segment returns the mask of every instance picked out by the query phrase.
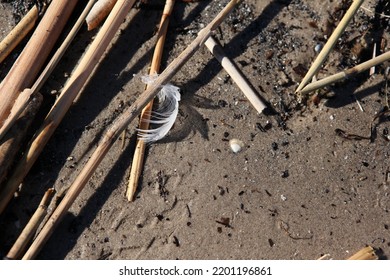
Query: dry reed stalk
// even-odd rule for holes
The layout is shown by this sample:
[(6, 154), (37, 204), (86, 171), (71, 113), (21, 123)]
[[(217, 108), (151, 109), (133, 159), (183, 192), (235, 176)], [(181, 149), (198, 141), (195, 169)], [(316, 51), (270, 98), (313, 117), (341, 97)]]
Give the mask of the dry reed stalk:
[(65, 0), (61, 1), (52, 1), (29, 41), (9, 72), (0, 85), (0, 128), (8, 116), (15, 101), (19, 93), (25, 89), (31, 86), (38, 73), (48, 56), (67, 21), (77, 1), (78, 0)]
[(81, 27), (88, 13), (92, 7), (96, 0), (90, 0), (87, 4), (82, 13), (61, 45), (57, 50), (53, 56), (31, 88), (27, 88), (22, 91), (19, 95), (14, 104), (8, 117), (0, 129), (0, 140), (17, 119), (21, 113), (30, 101), (30, 97), (37, 93), (41, 88), (53, 71), (57, 65), (72, 41)]
[(28, 244), (31, 240), (43, 219), (47, 213), (47, 208), (50, 202), (51, 198), (55, 191), (55, 190), (51, 188), (46, 191), (38, 207), (29, 221), (14, 244), (10, 250), (7, 255), (7, 259), (16, 259), (20, 258), (25, 251)]
[[(372, 59), (374, 59), (377, 55), (376, 50), (377, 46), (375, 42), (373, 48)], [(369, 75), (371, 76), (375, 74), (375, 66), (372, 66), (370, 69)]]
[(119, 137), (121, 133), (142, 110), (157, 94), (160, 89), (161, 85), (165, 84), (171, 80), (172, 78), (207, 39), (211, 35), (212, 31), (216, 29), (235, 6), (243, 0), (231, 0), (225, 7), (216, 17), (213, 21), (200, 31), (196, 39), (175, 59), (167, 67), (139, 98), (114, 121), (100, 141), (96, 149), (82, 170), (68, 190), (65, 196), (48, 220), (22, 259), (30, 259), (34, 258), (42, 248), (66, 213), (86, 184), (104, 157), (111, 147), (114, 141)]
[(17, 154), (20, 150), (20, 147), (26, 133), (34, 117), (38, 111), (40, 107), (43, 98), (39, 93), (35, 93), (32, 97), (31, 102), (29, 102), (27, 106), (16, 121), (15, 123), (2, 140), (0, 140), (0, 160), (0, 169), (0, 183), (3, 181), (10, 167), (14, 162), (13, 160)]
[[(169, 22), (169, 18), (172, 12), (174, 6), (175, 0), (167, 0), (164, 8), (157, 35), (157, 40), (149, 73), (151, 75), (155, 74), (159, 72), (163, 50), (165, 40)], [(129, 180), (127, 189), (126, 194), (128, 201), (132, 201), (141, 176), (146, 144), (144, 141), (138, 139), (133, 157)], [(149, 129), (149, 122), (153, 105), (153, 101), (152, 99), (143, 110), (141, 114), (140, 119), (139, 128), (145, 130)], [(149, 87), (147, 85), (146, 89)]]
[[(93, 70), (98, 63), (105, 50), (119, 28), (135, 1), (136, 0), (119, 0), (112, 11), (101, 29), (76, 68), (66, 84), (62, 92), (54, 104), (51, 110), (46, 117), (42, 125), (33, 138), (31, 143), (17, 165), (12, 175), (8, 180), (4, 187), (0, 192), (0, 213), (2, 213), (8, 203), (11, 199), (13, 194), (28, 172), (29, 171), (50, 138), (70, 107), (74, 99), (85, 84)], [(54, 1), (58, 3), (63, 1)]]
[(98, 0), (96, 4), (93, 7), (85, 19), (88, 27), (88, 31), (95, 29), (111, 11), (117, 1), (118, 0)]
[(359, 8), (362, 4), (364, 0), (354, 0), (350, 7), (338, 25), (317, 57), (311, 66), (301, 82), (296, 90), (296, 93), (302, 93), (302, 89), (306, 86), (322, 65), (335, 45), (349, 23)]
[(38, 9), (35, 4), (29, 11), (22, 19), (11, 31), (0, 43), (0, 64), (4, 60), (21, 41), (33, 28), (38, 18)]
[(266, 106), (262, 101), (249, 83), (243, 75), (234, 64), (226, 55), (222, 47), (217, 40), (210, 36), (205, 43), (206, 46), (220, 63), (233, 80), (241, 90), (253, 106), (257, 111), (258, 113), (262, 113)]
[(311, 83), (302, 89), (299, 93), (306, 94), (310, 92), (324, 87), (339, 81), (350, 78), (352, 76), (364, 72), (372, 67), (382, 63), (390, 59), (390, 51), (387, 52), (365, 62), (357, 65), (351, 68), (329, 76), (320, 80)]
[(378, 255), (376, 253), (374, 248), (370, 246), (367, 246), (365, 247), (347, 259), (348, 260), (376, 260), (378, 259)]

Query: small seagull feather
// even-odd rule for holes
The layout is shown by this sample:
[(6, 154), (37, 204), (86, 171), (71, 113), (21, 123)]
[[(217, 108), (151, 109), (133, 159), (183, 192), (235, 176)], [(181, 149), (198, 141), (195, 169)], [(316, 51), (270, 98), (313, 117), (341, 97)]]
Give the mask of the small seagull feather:
[[(180, 89), (172, 84), (163, 85), (160, 91), (157, 96), (159, 101), (158, 108), (151, 113), (151, 120), (146, 120), (151, 124), (160, 125), (156, 128), (150, 129), (137, 129), (138, 133), (139, 140), (149, 143), (157, 141), (163, 138), (169, 131), (172, 127), (177, 117), (180, 98)], [(154, 76), (143, 76), (142, 81), (147, 84), (153, 83), (157, 76), (153, 75)]]

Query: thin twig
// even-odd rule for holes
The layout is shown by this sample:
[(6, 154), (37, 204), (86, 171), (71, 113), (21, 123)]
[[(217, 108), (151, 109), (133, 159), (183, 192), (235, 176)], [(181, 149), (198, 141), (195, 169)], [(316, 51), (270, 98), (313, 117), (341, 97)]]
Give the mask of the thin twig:
[(26, 247), (33, 237), (40, 224), (45, 216), (47, 212), (47, 208), (50, 202), (50, 200), (55, 191), (55, 190), (51, 188), (46, 191), (38, 207), (33, 215), (27, 224), (14, 244), (8, 253), (7, 256), (8, 259), (17, 259), (22, 256), (25, 251)]
[(249, 83), (243, 75), (233, 63), (226, 55), (223, 49), (217, 40), (210, 36), (205, 43), (207, 47), (215, 57), (221, 64), (222, 66), (241, 90), (248, 99), (253, 106), (257, 111), (258, 113), (262, 113), (266, 106), (262, 101)]
[(369, 69), (373, 66), (380, 64), (390, 59), (390, 51), (385, 53), (367, 61), (363, 63), (357, 65), (351, 68), (332, 75), (312, 83), (303, 88), (299, 93), (306, 94), (310, 92), (324, 87), (339, 81), (350, 78), (352, 76), (363, 72)]
[(364, 6), (360, 7), (364, 10), (369, 12), (375, 15), (378, 15), (379, 17), (386, 18), (390, 18), (390, 15), (387, 15), (383, 13), (379, 13), (375, 12)]
[(305, 76), (296, 90), (296, 93), (303, 93), (301, 90), (307, 85), (312, 78), (318, 71), (321, 66), (326, 59), (338, 40), (353, 17), (363, 2), (365, 0), (355, 0), (352, 4), (332, 34), (323, 48), (315, 60)]
[[(174, 6), (175, 0), (167, 0), (164, 8), (157, 35), (157, 40), (150, 69), (149, 74), (152, 75), (158, 73), (160, 69), (163, 48), (168, 28), (169, 18), (172, 12)], [(128, 201), (132, 201), (141, 175), (146, 145), (144, 141), (138, 139), (133, 158), (127, 190), (126, 194)], [(148, 104), (143, 110), (141, 114), (140, 119), (139, 128), (143, 130), (149, 129), (149, 122), (153, 105), (153, 100), (148, 103)], [(147, 85), (146, 89), (149, 87)]]
[(0, 191), (0, 214), (3, 211), (21, 182), (31, 168), (46, 144), (63, 118), (81, 89), (82, 89), (98, 62), (128, 13), (135, 0), (122, 0), (117, 3), (92, 43), (88, 49), (65, 86), (61, 94), (57, 99), (41, 127), (36, 133), (31, 143), (15, 168), (13, 173), (5, 185)]
[(242, 0), (231, 0), (227, 5), (217, 16), (213, 21), (200, 31), (196, 39), (175, 59), (168, 66), (139, 98), (124, 112), (117, 118), (104, 135), (91, 157), (73, 183), (70, 187), (67, 193), (47, 222), (22, 259), (31, 259), (35, 257), (44, 245), (51, 235), (56, 227), (65, 215), (71, 206), (111, 147), (114, 142), (122, 132), (141, 111), (156, 95), (160, 89), (161, 85), (165, 84), (172, 79), (172, 78), (207, 39), (211, 34), (222, 22), (230, 12)]
[(388, 109), (389, 107), (389, 100), (388, 95), (389, 97), (389, 91), (388, 87), (389, 79), (390, 67), (387, 67), (384, 72), (385, 80), (385, 86), (384, 91), (385, 99), (385, 103), (384, 107), (385, 105)]
[(0, 43), (0, 63), (5, 59), (20, 42), (30, 31), (34, 26), (38, 18), (38, 9), (35, 4), (26, 15), (22, 19), (11, 31)]
[[(377, 46), (375, 42), (374, 44), (373, 49), (372, 59), (374, 59), (376, 56), (376, 50)], [(372, 66), (370, 69), (369, 75), (371, 76), (375, 74), (375, 66)]]

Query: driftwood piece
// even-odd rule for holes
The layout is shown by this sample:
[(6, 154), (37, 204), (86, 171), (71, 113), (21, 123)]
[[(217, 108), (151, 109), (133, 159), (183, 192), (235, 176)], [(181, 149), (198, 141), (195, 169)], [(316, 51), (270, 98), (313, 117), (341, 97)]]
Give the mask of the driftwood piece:
[(36, 78), (43, 65), (67, 21), (77, 1), (78, 0), (64, 0), (60, 1), (52, 1), (32, 36), (15, 63), (0, 85), (0, 128), (8, 116), (15, 101), (19, 93), (25, 89), (30, 87)]
[[(170, 81), (173, 77), (204, 43), (211, 34), (222, 22), (232, 10), (242, 0), (231, 0), (221, 12), (216, 17), (213, 21), (200, 31), (196, 39), (175, 59), (168, 66), (138, 99), (120, 116), (116, 120), (110, 127), (100, 141), (97, 147), (86, 164), (69, 189), (65, 196), (44, 226), (22, 259), (32, 259), (36, 257), (67, 212), (95, 171), (115, 141), (121, 133), (152, 99), (156, 96), (162, 85)], [(119, 3), (119, 1), (113, 10), (113, 12)]]
[(34, 26), (38, 18), (38, 9), (35, 4), (26, 15), (22, 19), (11, 31), (0, 43), (0, 64), (12, 51), (23, 39), (31, 30)]
[(39, 108), (42, 101), (42, 97), (39, 93), (35, 93), (25, 109), (19, 117), (12, 128), (7, 132), (2, 140), (0, 140), (0, 158), (5, 160), (0, 160), (0, 183), (2, 182), (6, 175), (10, 167), (13, 162), (12, 160), (20, 149), (23, 139), (26, 133), (28, 128)]

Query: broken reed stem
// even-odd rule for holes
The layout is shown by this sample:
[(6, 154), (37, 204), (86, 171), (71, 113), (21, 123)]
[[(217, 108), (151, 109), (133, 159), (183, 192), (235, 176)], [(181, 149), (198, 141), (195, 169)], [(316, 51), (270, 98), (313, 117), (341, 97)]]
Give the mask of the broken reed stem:
[(217, 40), (210, 36), (205, 43), (206, 46), (215, 57), (220, 63), (225, 70), (241, 90), (253, 106), (257, 111), (258, 113), (262, 113), (266, 106), (258, 96), (253, 88), (234, 64), (226, 55), (222, 47)]
[[(172, 12), (174, 6), (175, 0), (167, 0), (164, 8), (157, 35), (157, 40), (149, 73), (150, 75), (157, 74), (160, 69), (162, 55), (169, 22), (169, 18)], [(128, 201), (132, 201), (137, 188), (142, 171), (142, 166), (143, 166), (146, 143), (143, 141), (138, 139), (133, 157), (130, 174), (126, 195)], [(143, 110), (141, 114), (140, 119), (139, 128), (145, 130), (149, 129), (149, 122), (153, 105), (153, 101), (152, 99)], [(146, 85), (146, 90), (148, 87)]]
[(231, 0), (221, 12), (216, 17), (213, 21), (200, 31), (196, 39), (175, 59), (167, 67), (150, 86), (130, 107), (119, 116), (109, 128), (99, 143), (96, 149), (86, 164), (69, 189), (65, 196), (42, 229), (22, 259), (31, 259), (35, 257), (44, 245), (77, 197), (93, 174), (96, 169), (104, 157), (111, 147), (114, 141), (118, 138), (121, 133), (151, 100), (155, 97), (162, 85), (170, 81), (172, 78), (209, 37), (212, 31), (216, 29), (235, 6), (241, 2), (241, 0)]
[(296, 90), (296, 93), (302, 92), (301, 90), (306, 86), (322, 65), (335, 45), (349, 23), (359, 8), (362, 4), (364, 0), (354, 0), (350, 7), (338, 25), (317, 57)]
[(40, 224), (47, 213), (47, 208), (50, 202), (52, 196), (56, 191), (52, 188), (46, 191), (38, 207), (33, 215), (27, 224), (14, 244), (10, 250), (7, 255), (7, 259), (16, 259), (20, 258), (25, 251), (26, 247), (33, 237)]
[(0, 128), (8, 116), (15, 101), (20, 92), (32, 85), (35, 79), (45, 62), (50, 52), (62, 31), (73, 9), (78, 0), (65, 0), (61, 1), (52, 1), (43, 17), (26, 45), (16, 61), (13, 65), (9, 72), (0, 85)]
[(81, 15), (79, 17), (77, 21), (61, 45), (57, 50), (38, 78), (35, 82), (31, 89), (27, 88), (20, 94), (16, 100), (9, 116), (3, 125), (0, 129), (0, 140), (14, 123), (30, 101), (32, 96), (39, 91), (53, 71), (78, 32), (82, 25), (88, 13), (92, 7), (96, 0), (89, 0)]
[(22, 19), (11, 31), (0, 43), (0, 64), (12, 51), (22, 40), (31, 30), (34, 26), (38, 18), (38, 10), (37, 5), (34, 5), (29, 11)]
[(367, 246), (365, 247), (347, 259), (348, 260), (378, 260), (378, 256), (376, 253), (374, 248), (370, 246)]
[(390, 59), (390, 51), (385, 53), (367, 61), (363, 63), (357, 65), (349, 69), (340, 72), (309, 84), (300, 91), (301, 94), (306, 94), (310, 92), (324, 87), (339, 81), (350, 78), (352, 76), (364, 72), (372, 67), (382, 63)]
[(97, 2), (90, 11), (85, 19), (86, 22), (88, 27), (88, 31), (90, 31), (96, 28), (100, 23), (110, 12), (114, 6), (117, 0), (98, 0)]
[[(48, 141), (72, 104), (74, 99), (85, 84), (93, 70), (98, 63), (105, 50), (119, 28), (135, 1), (136, 0), (119, 0), (112, 11), (101, 29), (76, 68), (66, 84), (60, 96), (58, 97), (51, 110), (46, 117), (42, 125), (33, 138), (31, 143), (18, 163), (12, 175), (8, 180), (4, 187), (0, 192), (0, 213), (2, 213), (8, 203), (21, 182), (31, 168)], [(54, 1), (58, 3), (63, 1)]]
[(22, 144), (29, 127), (38, 111), (42, 102), (43, 98), (40, 93), (35, 93), (32, 97), (25, 110), (21, 113), (19, 117), (15, 123), (5, 136), (0, 142), (0, 160), (0, 169), (0, 191), (2, 188), (1, 182), (2, 183), (14, 161), (15, 156), (20, 152), (20, 148)]

